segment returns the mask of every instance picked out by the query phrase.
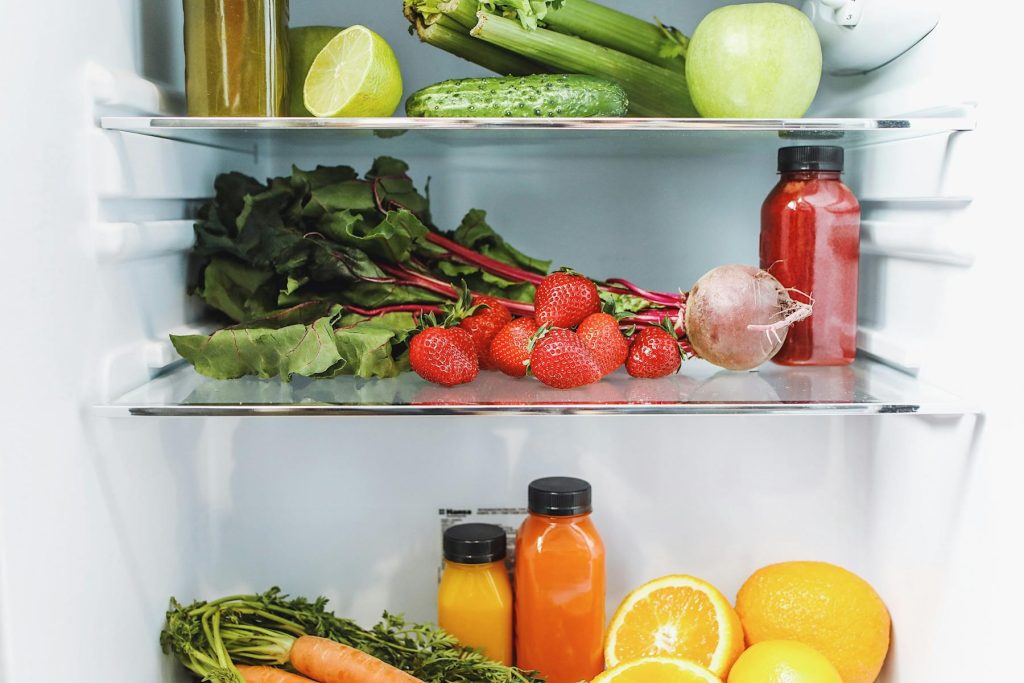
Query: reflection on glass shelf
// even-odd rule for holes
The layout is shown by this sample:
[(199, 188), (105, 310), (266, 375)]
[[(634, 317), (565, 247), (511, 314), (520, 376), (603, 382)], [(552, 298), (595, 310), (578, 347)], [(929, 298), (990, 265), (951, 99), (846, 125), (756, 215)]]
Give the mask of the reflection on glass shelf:
[(769, 365), (756, 372), (740, 373), (724, 372), (700, 360), (686, 363), (682, 374), (660, 380), (635, 380), (620, 372), (590, 387), (567, 391), (552, 390), (532, 379), (513, 379), (494, 372), (483, 372), (476, 382), (449, 389), (429, 384), (410, 372), (390, 380), (366, 380), (344, 377), (331, 380), (282, 382), (251, 379), (220, 381), (205, 379), (187, 367), (160, 378), (99, 409), (106, 415), (172, 416), (341, 415), (513, 414), (865, 414), (893, 413), (956, 414), (968, 412), (956, 398), (923, 385), (912, 377), (877, 363), (859, 359), (853, 366), (837, 368), (785, 368)]
[[(953, 109), (948, 116), (923, 116), (915, 118), (703, 119), (608, 118), (604, 119), (474, 118), (411, 119), (403, 117), (344, 119), (282, 118), (117, 117), (102, 117), (101, 124), (106, 130), (121, 131), (220, 146), (258, 145), (271, 139), (297, 145), (345, 140), (346, 144), (363, 139), (399, 138), (405, 144), (424, 145), (424, 151), (452, 147), (492, 147), (496, 145), (585, 141), (588, 146), (599, 143), (597, 152), (622, 153), (678, 152), (705, 144), (717, 149), (760, 142), (775, 145), (781, 140), (828, 140), (847, 146), (975, 129), (973, 114), (967, 109)], [(628, 135), (629, 147), (622, 145), (623, 136)]]
[(411, 118), (399, 117), (377, 118), (280, 118), (206, 117), (103, 117), (101, 124), (105, 129), (137, 132), (163, 130), (225, 130), (246, 131), (269, 130), (365, 130), (411, 131), (416, 130), (515, 130), (708, 131), (828, 132), (837, 133), (876, 130), (903, 130), (914, 129), (931, 132), (974, 129), (973, 119), (965, 116), (915, 118), (885, 118), (720, 119), (626, 118)]

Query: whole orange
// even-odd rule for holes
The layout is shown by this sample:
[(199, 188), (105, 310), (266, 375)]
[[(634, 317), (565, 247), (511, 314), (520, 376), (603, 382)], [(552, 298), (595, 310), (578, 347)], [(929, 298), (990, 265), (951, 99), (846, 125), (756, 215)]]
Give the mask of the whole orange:
[(883, 664), (890, 644), (890, 616), (884, 603), (872, 586), (855, 574), (835, 565), (819, 562), (786, 562), (765, 567), (754, 573), (739, 590), (736, 605), (748, 646), (768, 640), (793, 640), (809, 645), (820, 652), (836, 667), (845, 683), (875, 683)]

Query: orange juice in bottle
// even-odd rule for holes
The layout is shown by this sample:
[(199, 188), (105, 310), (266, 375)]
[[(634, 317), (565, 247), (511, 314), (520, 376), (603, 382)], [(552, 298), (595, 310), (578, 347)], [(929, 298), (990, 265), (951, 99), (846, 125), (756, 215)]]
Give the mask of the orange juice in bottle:
[(454, 636), (464, 645), (480, 650), (489, 658), (510, 666), (513, 659), (513, 595), (506, 565), (506, 533), (501, 527), (484, 524), (463, 524), (451, 527), (445, 531), (443, 541), (445, 563), (438, 595), (438, 611), (439, 625)]
[(591, 518), (591, 486), (583, 480), (563, 476), (535, 480), (529, 487), (529, 514), (517, 536), (515, 578), (516, 602), (516, 664), (523, 669), (539, 671), (550, 683), (575, 683), (592, 679), (604, 670), (603, 641), (605, 621), (605, 552), (603, 543)]

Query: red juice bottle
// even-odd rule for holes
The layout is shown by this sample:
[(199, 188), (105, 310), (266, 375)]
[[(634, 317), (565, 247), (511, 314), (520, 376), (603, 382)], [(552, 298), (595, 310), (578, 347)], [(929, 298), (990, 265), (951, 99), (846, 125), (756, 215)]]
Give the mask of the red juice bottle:
[(778, 364), (796, 366), (829, 366), (850, 364), (856, 355), (857, 305), (860, 229), (860, 204), (840, 178), (844, 165), (844, 148), (828, 146), (783, 147), (778, 154), (780, 180), (763, 204), (760, 243), (760, 267), (772, 273), (797, 301), (813, 300), (813, 316), (793, 325), (780, 351), (773, 360)]

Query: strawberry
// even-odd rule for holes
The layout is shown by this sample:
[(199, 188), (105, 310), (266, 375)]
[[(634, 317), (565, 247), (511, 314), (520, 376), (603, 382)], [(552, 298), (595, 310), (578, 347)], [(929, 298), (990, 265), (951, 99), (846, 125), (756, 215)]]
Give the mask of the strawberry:
[(538, 332), (538, 326), (533, 318), (523, 317), (514, 320), (504, 326), (495, 336), (491, 343), (489, 351), (489, 358), (496, 368), (507, 375), (515, 377), (522, 377), (526, 375), (527, 369), (526, 365), (530, 357), (530, 340)]
[(530, 356), (530, 368), (536, 378), (545, 384), (558, 389), (567, 389), (585, 386), (600, 381), (602, 374), (597, 362), (584, 345), (576, 333), (566, 329), (556, 328), (550, 330), (534, 343)]
[(491, 360), (490, 351), (491, 342), (501, 329), (512, 320), (512, 316), (508, 309), (496, 298), (487, 296), (475, 296), (472, 300), (472, 304), (479, 307), (474, 314), (466, 318), (459, 323), (459, 327), (467, 331), (474, 340), (475, 347), (481, 369), (489, 370), (496, 369), (496, 364)]
[(577, 325), (590, 314), (600, 311), (601, 303), (597, 287), (591, 280), (570, 271), (560, 271), (545, 277), (537, 287), (535, 295), (535, 317), (539, 325), (549, 325), (553, 327), (570, 328)]
[(595, 358), (603, 376), (610, 374), (622, 366), (629, 353), (629, 342), (620, 331), (618, 321), (611, 315), (604, 313), (595, 313), (590, 315), (581, 322), (577, 330), (577, 334), (583, 344)]
[(678, 341), (673, 334), (660, 327), (647, 327), (634, 336), (626, 363), (627, 372), (633, 377), (654, 379), (668, 376), (678, 371), (681, 365), (682, 357)]
[(428, 327), (414, 336), (410, 344), (410, 363), (413, 370), (425, 380), (448, 387), (470, 382), (478, 376), (479, 364), (472, 336), (462, 328), (448, 328), (435, 326)]

